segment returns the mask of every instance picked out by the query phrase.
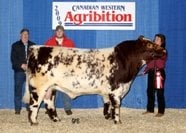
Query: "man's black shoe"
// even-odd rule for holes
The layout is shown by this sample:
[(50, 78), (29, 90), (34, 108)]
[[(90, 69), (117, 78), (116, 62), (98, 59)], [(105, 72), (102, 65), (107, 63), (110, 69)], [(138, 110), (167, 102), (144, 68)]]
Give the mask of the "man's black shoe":
[(72, 111), (70, 110), (65, 110), (66, 114), (68, 115), (72, 115)]
[(20, 111), (16, 111), (15, 113), (16, 115), (20, 115)]

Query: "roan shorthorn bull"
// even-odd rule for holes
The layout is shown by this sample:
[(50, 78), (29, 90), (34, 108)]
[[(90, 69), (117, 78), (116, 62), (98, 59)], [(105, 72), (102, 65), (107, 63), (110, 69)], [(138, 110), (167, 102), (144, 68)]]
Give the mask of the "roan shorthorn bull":
[(29, 104), (29, 113), (28, 117), (31, 124), (37, 124), (37, 117), (41, 102), (44, 101), (47, 112), (50, 118), (54, 121), (58, 121), (59, 119), (56, 112), (55, 103), (55, 91), (57, 90), (63, 92), (67, 94), (72, 98), (82, 95), (93, 94), (100, 94), (103, 98), (104, 104), (104, 108), (103, 112), (106, 119), (112, 118), (115, 123), (120, 123), (120, 106), (122, 98), (126, 95), (130, 88), (131, 84), (135, 78), (142, 65), (154, 59), (160, 58), (165, 55), (165, 50), (144, 37), (140, 37), (136, 40), (124, 41), (114, 47), (110, 48), (100, 49), (87, 49), (71, 48), (57, 47), (35, 46), (31, 47), (29, 53), (28, 61), (27, 78), (27, 82), (31, 87), (30, 92), (28, 89), (28, 84), (24, 96), (24, 101)]

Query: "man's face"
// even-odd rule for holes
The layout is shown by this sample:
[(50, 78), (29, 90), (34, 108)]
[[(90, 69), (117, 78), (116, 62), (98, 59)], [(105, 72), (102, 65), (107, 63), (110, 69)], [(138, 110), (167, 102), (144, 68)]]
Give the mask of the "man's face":
[(23, 43), (27, 43), (29, 38), (29, 33), (27, 31), (23, 31), (25, 32), (22, 32), (20, 36)]
[(59, 28), (56, 32), (56, 37), (58, 38), (62, 38), (64, 34), (64, 31), (60, 29)]

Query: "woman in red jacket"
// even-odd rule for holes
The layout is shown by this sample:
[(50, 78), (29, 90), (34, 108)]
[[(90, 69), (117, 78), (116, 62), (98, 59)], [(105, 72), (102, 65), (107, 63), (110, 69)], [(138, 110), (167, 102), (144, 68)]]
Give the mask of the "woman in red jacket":
[[(165, 56), (159, 59), (155, 60), (152, 61), (148, 63), (144, 71), (144, 73), (148, 73), (148, 77), (147, 94), (147, 108), (146, 112), (142, 113), (145, 114), (154, 113), (155, 101), (155, 94), (157, 94), (158, 112), (155, 116), (158, 117), (160, 117), (164, 115), (165, 110), (165, 106), (164, 89), (164, 85), (166, 77), (165, 71), (164, 69), (166, 64), (167, 58), (167, 53)], [(156, 34), (154, 40), (155, 43), (164, 48), (165, 48), (166, 43), (166, 39), (164, 35), (162, 34)]]
[[(64, 27), (60, 25), (58, 25), (55, 30), (55, 32), (54, 36), (53, 36), (48, 40), (45, 42), (45, 45), (50, 46), (55, 46), (70, 47), (75, 47), (75, 45), (73, 41), (65, 36), (64, 29)], [(67, 95), (68, 94), (62, 93), (62, 97), (64, 108), (65, 111), (67, 115), (71, 115), (72, 114), (71, 107), (71, 98)]]

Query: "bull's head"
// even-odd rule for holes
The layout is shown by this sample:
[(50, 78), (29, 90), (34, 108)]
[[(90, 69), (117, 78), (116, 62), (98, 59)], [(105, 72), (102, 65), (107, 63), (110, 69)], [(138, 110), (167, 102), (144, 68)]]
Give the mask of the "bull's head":
[(142, 55), (143, 60), (144, 60), (148, 63), (150, 61), (154, 59), (157, 59), (162, 57), (165, 56), (166, 52), (166, 50), (153, 42), (151, 40), (147, 39), (142, 36), (141, 35), (138, 39), (139, 46), (142, 47), (142, 51), (140, 52), (144, 53)]

